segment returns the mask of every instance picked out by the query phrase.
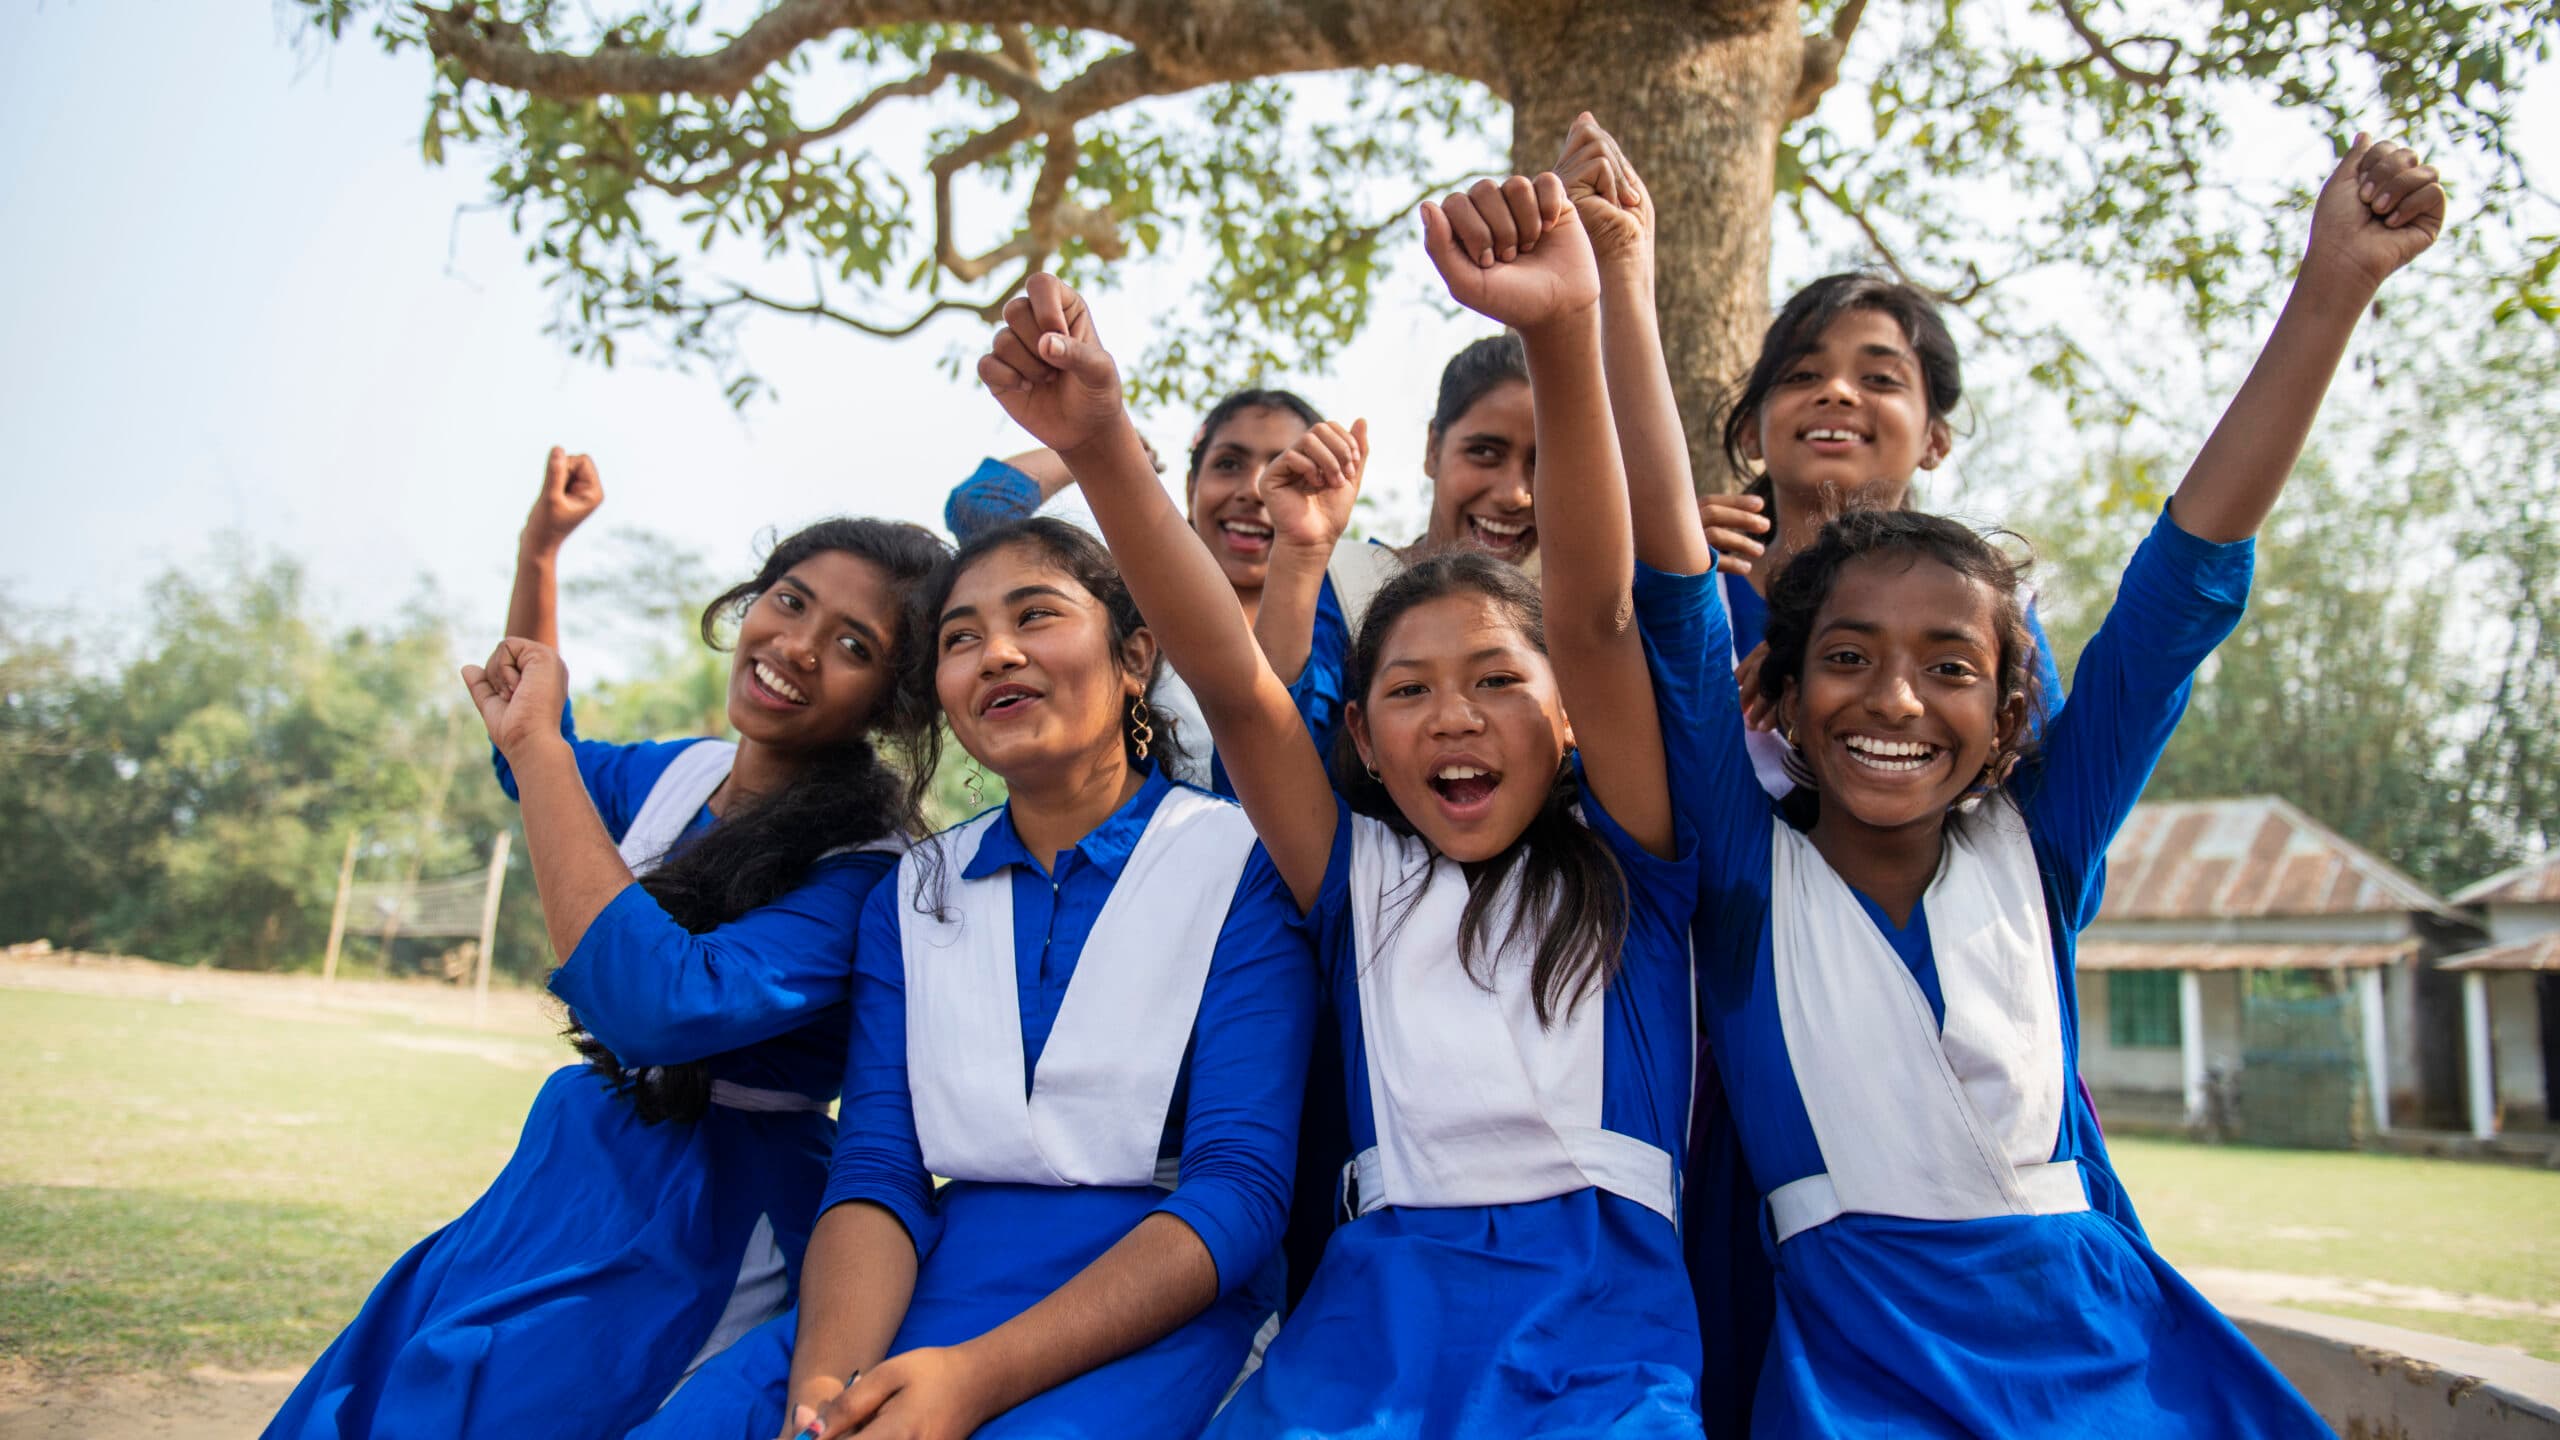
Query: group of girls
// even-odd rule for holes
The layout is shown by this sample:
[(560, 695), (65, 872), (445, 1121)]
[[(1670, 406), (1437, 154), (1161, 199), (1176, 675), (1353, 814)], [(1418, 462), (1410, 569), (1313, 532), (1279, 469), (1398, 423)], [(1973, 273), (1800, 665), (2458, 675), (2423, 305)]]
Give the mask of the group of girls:
[[(1122, 378), (1082, 298), (1045, 274), (1009, 305), (978, 375), (1042, 450), (985, 466), (953, 499), (957, 551), (910, 525), (834, 520), (794, 535), (704, 615), (707, 640), (733, 626), (728, 741), (611, 745), (577, 736), (553, 631), (559, 543), (602, 497), (592, 461), (556, 453), (523, 540), (508, 640), (465, 677), (518, 799), (582, 1066), (551, 1077), (489, 1194), (399, 1262), (269, 1427), (273, 1436), (1690, 1436), (2328, 1433), (2294, 1390), (2146, 1244), (2077, 1084), (2073, 939), (2095, 910), (2105, 852), (2177, 722), (2194, 671), (2240, 618), (2252, 552), (2360, 314), (2441, 227), (2443, 191), (2411, 151), (2358, 138), (2319, 195), (2295, 290), (2255, 367), (2132, 562), (2064, 702), (2012, 557), (1967, 527), (1911, 509), (1913, 476), (1945, 458), (1960, 380), (1944, 326), (1913, 291), (1857, 276), (1823, 280), (1780, 312), (1725, 438), (1766, 480), (1756, 496), (1699, 507), (1653, 304), (1651, 199), (1613, 140), (1583, 116), (1554, 173), (1485, 183), (1422, 208), (1423, 246), (1457, 302), (1508, 328), (1452, 363), (1431, 428), (1432, 525), (1412, 546), (1343, 545), (1369, 446), (1285, 391), (1247, 391), (1200, 427), (1177, 509), (1123, 406)], [(918, 810), (937, 724), (1008, 793), (1002, 805), (927, 837)], [(1071, 482), (1103, 536), (1040, 513)]]

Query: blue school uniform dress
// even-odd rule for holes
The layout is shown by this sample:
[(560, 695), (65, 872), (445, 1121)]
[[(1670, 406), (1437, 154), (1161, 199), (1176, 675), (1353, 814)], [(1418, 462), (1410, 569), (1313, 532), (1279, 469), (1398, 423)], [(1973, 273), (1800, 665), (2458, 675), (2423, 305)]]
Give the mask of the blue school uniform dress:
[(1625, 869), (1630, 897), (1629, 934), (1615, 978), (1548, 1025), (1540, 1025), (1529, 980), (1535, 934), (1509, 938), (1518, 880), (1486, 924), (1490, 984), (1480, 984), (1458, 960), (1458, 935), (1468, 891), (1462, 868), (1413, 838), (1342, 806), (1321, 892), (1307, 919), (1341, 1034), (1355, 1158), (1342, 1182), (1350, 1218), (1334, 1231), (1311, 1284), (1250, 1378), (1208, 1433), (1215, 1437), (1695, 1436), (1699, 1343), (1677, 1235), (1679, 1161), (1691, 1085), (1693, 999), (1686, 936), (1697, 874), (1690, 858), (1658, 860), (1624, 834), (1586, 789), (1580, 813)]
[[(1151, 772), (1135, 797), (1047, 870), (1026, 851), (1003, 806), (919, 846), (865, 908), (841, 1141), (825, 1203), (871, 1202), (896, 1216), (918, 1248), (917, 1285), (889, 1353), (965, 1342), (996, 1328), (1061, 1288), (1151, 1214), (1172, 1214), (1199, 1236), (1217, 1268), (1218, 1299), (1172, 1334), (1031, 1399), (976, 1431), (980, 1437), (1194, 1437), (1236, 1380), (1280, 1300), (1278, 1254), (1315, 1003), (1314, 968), (1288, 892), (1237, 806)], [(639, 1435), (771, 1440), (783, 1417), (796, 1315), (768, 1324), (704, 1368)]]
[[(598, 916), (549, 983), (627, 1068), (708, 1061), (712, 1104), (700, 1120), (646, 1125), (583, 1064), (555, 1071), (536, 1096), (516, 1151), (489, 1190), (460, 1217), (413, 1248), (383, 1278), (358, 1316), (311, 1368), (265, 1433), (269, 1438), (584, 1437), (617, 1433), (647, 1416), (700, 1360), (786, 1306), (824, 1185), (835, 1125), (825, 1113), (843, 1073), (851, 951), (863, 901), (896, 857), (866, 851), (821, 858), (789, 895), (704, 934), (687, 933), (637, 884), (624, 888)], [(713, 821), (704, 804), (728, 771), (735, 747), (713, 740), (627, 746), (577, 739), (564, 715), (591, 798), (636, 874)]]
[[(1759, 1240), (1760, 1188), (1753, 1182), (1723, 1086), (1710, 1054), (1702, 1047), (1684, 1193), (1684, 1245), (1698, 1305), (1706, 1361), (1702, 1389), (1704, 1419), (1711, 1434), (1737, 1435), (1749, 1432), (1753, 1390), (1774, 1321), (1774, 1279)], [(1734, 664), (1760, 646), (1765, 638), (1769, 608), (1745, 575), (1721, 575)], [(1785, 743), (1773, 732), (1744, 732), (1755, 776), (1772, 799), (1785, 801), (1797, 787), (1784, 768)], [(2031, 599), (2024, 616), (2037, 648), (2036, 665), (2040, 683), (2039, 729), (2061, 708), (2065, 693), (2046, 633)], [(1696, 915), (1697, 942), (1703, 952), (1715, 944), (1707, 931), (1722, 922), (1712, 905)], [(2133, 1223), (2129, 1206), (2120, 1217)]]
[[(1725, 672), (1656, 664), (1656, 681), (1692, 718), (1666, 737), (1682, 808), (1699, 828), (1701, 943), (1697, 964), (1705, 1017), (1774, 1260), (1774, 1318), (1751, 1421), (1753, 1435), (2327, 1435), (2291, 1385), (2128, 1224), (2102, 1138), (2076, 1085), (2075, 934), (2094, 914), (2103, 857), (2182, 714), (2193, 672), (2240, 618), (2254, 550), (2196, 540), (2164, 518), (2130, 562), (2110, 617), (2082, 656), (2071, 703), (2044, 727), (2042, 755), (2000, 796), (1950, 823), (1943, 866), (1903, 928), (1843, 882), (1804, 836), (1778, 820), (1742, 742), (1736, 691)], [(1673, 653), (1716, 648), (1726, 622), (1711, 579), (1639, 571), (1636, 603), (1650, 643)]]

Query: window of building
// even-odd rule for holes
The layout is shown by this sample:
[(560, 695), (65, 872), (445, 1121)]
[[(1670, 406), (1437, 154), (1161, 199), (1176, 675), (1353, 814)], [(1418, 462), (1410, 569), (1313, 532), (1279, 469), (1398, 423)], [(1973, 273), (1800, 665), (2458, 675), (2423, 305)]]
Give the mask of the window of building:
[(2110, 1042), (2119, 1048), (2177, 1048), (2182, 1044), (2178, 971), (2110, 971), (2107, 976)]

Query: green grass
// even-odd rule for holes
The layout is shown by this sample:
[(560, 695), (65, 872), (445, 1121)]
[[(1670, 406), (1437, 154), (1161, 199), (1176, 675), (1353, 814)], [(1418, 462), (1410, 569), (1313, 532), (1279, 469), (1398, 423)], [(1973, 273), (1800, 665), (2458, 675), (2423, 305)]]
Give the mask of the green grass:
[[(486, 1035), (378, 1016), (252, 1008), (252, 1002), (169, 1003), (0, 990), (0, 1351), (55, 1376), (305, 1364), (357, 1310), (371, 1285), (400, 1252), (471, 1202), (503, 1164), (540, 1078), (568, 1054), (556, 1041), (529, 1034)], [(2113, 1149), (2154, 1241), (2177, 1264), (2369, 1279), (2548, 1304), (2560, 1303), (2560, 1174), (2426, 1159), (2199, 1146), (2127, 1137)], [(2319, 1308), (2560, 1358), (2560, 1322), (2337, 1304)]]
[(502, 1166), (533, 1092), (562, 1047), (530, 1036), (484, 1036), (374, 1016), (265, 1014), (221, 1004), (109, 999), (10, 990), (0, 993), (0, 1349), (57, 1375), (211, 1365), (252, 1369), (306, 1363), (355, 1312), (376, 1278), (403, 1249), (468, 1205)]
[[(2110, 1141), (2110, 1149), (2154, 1244), (2174, 1264), (2370, 1280), (2549, 1305), (2560, 1302), (2560, 1172), (2413, 1157), (2199, 1145), (2167, 1140), (2124, 1138)], [(2302, 1307), (2525, 1350), (2545, 1360), (2560, 1360), (2560, 1321), (2521, 1317), (2469, 1316), (2383, 1306), (2313, 1303)]]

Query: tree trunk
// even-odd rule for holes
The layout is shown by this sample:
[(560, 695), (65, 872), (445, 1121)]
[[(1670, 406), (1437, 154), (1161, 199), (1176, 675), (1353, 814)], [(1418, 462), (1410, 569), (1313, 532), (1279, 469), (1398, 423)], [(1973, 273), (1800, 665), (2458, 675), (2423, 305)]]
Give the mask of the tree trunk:
[(1709, 491), (1735, 488), (1717, 438), (1727, 394), (1751, 364), (1769, 313), (1768, 264), (1777, 143), (1796, 87), (1804, 47), (1795, 3), (1715, 4), (1692, 0), (1608, 0), (1570, 5), (1554, 0), (1523, 0), (1504, 6), (1504, 90), (1514, 112), (1513, 164), (1528, 175), (1553, 166), (1574, 115), (1587, 107), (1619, 139), (1646, 182), (1658, 209), (1657, 288), (1666, 351), (1699, 485)]

